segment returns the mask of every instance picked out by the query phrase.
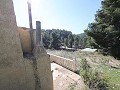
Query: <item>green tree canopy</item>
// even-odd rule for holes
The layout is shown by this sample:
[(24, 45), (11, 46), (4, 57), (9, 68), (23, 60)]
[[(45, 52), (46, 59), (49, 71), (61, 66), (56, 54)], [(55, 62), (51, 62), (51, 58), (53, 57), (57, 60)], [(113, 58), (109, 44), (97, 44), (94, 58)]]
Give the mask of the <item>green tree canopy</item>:
[(77, 50), (79, 46), (79, 36), (77, 34), (74, 41), (74, 45)]
[(102, 50), (104, 53), (105, 54), (109, 54), (115, 56), (113, 57), (117, 57), (120, 58), (120, 51), (119, 53), (120, 49), (120, 0), (105, 0), (103, 1), (102, 2), (102, 6), (101, 10), (98, 10), (96, 15), (95, 16), (95, 21), (94, 23), (90, 23), (88, 26), (88, 30), (85, 31), (87, 34), (88, 35), (92, 37), (95, 41), (94, 45), (98, 48)]
[(52, 32), (51, 36), (50, 39), (51, 37), (50, 42), (50, 48), (57, 49), (59, 49), (61, 45), (61, 43), (57, 34), (53, 32)]
[(73, 42), (73, 36), (74, 35), (70, 34), (68, 36), (68, 47), (71, 48), (72, 48)]

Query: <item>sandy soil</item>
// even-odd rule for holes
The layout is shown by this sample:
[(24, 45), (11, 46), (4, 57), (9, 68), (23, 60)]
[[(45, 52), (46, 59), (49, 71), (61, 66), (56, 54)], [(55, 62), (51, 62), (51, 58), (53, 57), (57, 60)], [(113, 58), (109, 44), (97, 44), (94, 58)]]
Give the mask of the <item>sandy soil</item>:
[(61, 66), (57, 64), (53, 63), (51, 63), (51, 67), (53, 74), (52, 72), (53, 76), (54, 90), (85, 90), (85, 85), (81, 77), (73, 72), (65, 68), (64, 68)]

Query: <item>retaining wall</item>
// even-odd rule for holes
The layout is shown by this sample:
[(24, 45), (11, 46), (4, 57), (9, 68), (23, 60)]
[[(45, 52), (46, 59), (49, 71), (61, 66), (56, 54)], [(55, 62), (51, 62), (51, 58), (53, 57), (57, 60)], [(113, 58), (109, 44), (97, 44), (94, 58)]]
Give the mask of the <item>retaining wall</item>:
[(72, 71), (76, 72), (77, 71), (76, 66), (76, 60), (73, 60), (62, 57), (48, 53), (50, 56), (50, 61), (53, 62), (54, 62)]

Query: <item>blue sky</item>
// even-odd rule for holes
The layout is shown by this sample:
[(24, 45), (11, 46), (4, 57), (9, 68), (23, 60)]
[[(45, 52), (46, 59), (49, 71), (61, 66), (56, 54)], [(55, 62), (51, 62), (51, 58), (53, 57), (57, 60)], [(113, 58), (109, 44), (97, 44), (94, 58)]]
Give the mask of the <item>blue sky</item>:
[[(101, 0), (31, 0), (32, 6), (33, 25), (33, 26), (35, 29), (36, 21), (41, 21), (42, 27), (41, 25), (42, 29), (54, 29), (52, 28), (59, 29), (64, 29), (70, 31), (71, 31), (75, 34), (83, 33), (86, 28), (87, 28), (88, 24), (89, 23), (94, 22), (94, 16), (97, 10), (100, 9), (101, 5)], [(17, 23), (18, 26), (29, 27), (28, 11), (27, 4), (27, 0), (13, 0)]]

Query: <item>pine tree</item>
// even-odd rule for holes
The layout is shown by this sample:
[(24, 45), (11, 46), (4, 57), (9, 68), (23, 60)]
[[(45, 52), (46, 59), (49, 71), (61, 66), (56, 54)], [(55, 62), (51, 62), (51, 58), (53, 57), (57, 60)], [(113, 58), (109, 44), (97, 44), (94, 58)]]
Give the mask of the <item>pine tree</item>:
[(65, 48), (68, 47), (68, 39), (66, 38), (64, 38), (64, 46)]
[(71, 48), (72, 48), (73, 42), (73, 38), (72, 34), (69, 34), (68, 37), (68, 47)]
[(98, 48), (102, 50), (104, 54), (109, 54), (115, 56), (113, 57), (117, 57), (120, 58), (120, 51), (119, 53), (120, 49), (120, 0), (106, 0), (102, 1), (102, 6), (101, 10), (98, 10), (96, 15), (95, 16), (95, 23), (93, 23), (89, 24), (88, 29), (86, 32), (88, 35), (92, 37), (95, 41), (95, 43), (94, 43), (97, 47)]
[(61, 45), (61, 44), (60, 40), (57, 34), (53, 32), (52, 33), (50, 39), (50, 46), (49, 46), (52, 50), (52, 48), (55, 49), (59, 49)]
[(78, 49), (79, 43), (79, 37), (76, 35), (74, 42), (74, 45), (76, 49)]

